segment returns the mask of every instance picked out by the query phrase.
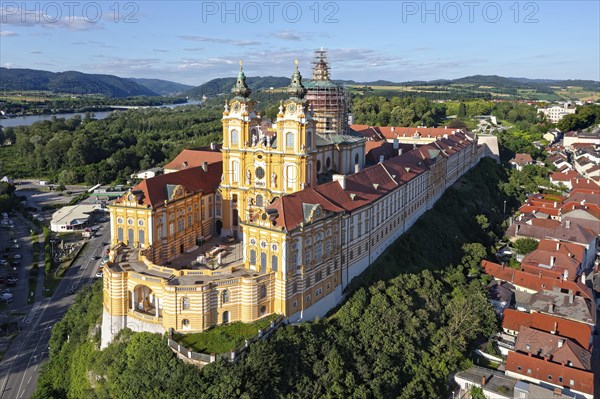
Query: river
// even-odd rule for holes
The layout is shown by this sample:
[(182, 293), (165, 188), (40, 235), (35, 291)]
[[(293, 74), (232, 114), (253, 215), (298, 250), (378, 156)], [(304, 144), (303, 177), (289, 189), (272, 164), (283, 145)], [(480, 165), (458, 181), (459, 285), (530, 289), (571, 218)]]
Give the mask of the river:
[[(84, 116), (86, 112), (80, 112), (76, 113), (63, 113), (55, 114), (35, 115), (31, 115), (7, 118), (5, 119), (0, 119), (0, 125), (4, 127), (27, 126), (39, 121), (50, 120), (52, 117), (69, 119), (77, 115)], [(162, 105), (158, 106), (144, 107), (139, 109), (148, 108), (175, 108), (180, 106), (201, 104), (201, 101), (195, 100), (189, 100), (187, 103)], [(98, 112), (92, 112), (95, 119), (103, 119), (110, 115), (113, 111), (102, 111)]]

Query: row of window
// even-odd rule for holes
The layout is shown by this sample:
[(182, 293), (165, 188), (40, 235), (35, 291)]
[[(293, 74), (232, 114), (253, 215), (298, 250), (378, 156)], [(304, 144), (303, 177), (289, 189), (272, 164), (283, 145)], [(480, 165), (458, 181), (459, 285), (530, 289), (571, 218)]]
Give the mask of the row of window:
[[(295, 146), (295, 133), (291, 132), (286, 132), (285, 137), (286, 149), (293, 149)], [(239, 131), (234, 129), (230, 133), (230, 142), (232, 146), (240, 146), (240, 136)], [(312, 147), (312, 132), (307, 130), (306, 137), (306, 141), (305, 139), (307, 149)], [(252, 141), (256, 136), (256, 130), (252, 129)]]
[[(549, 374), (548, 376), (547, 374), (547, 380), (549, 381), (553, 381), (553, 376)], [(569, 380), (569, 385), (573, 386), (575, 385), (575, 381), (572, 379)], [(563, 383), (563, 377), (561, 376), (558, 377), (558, 382), (561, 383)], [(527, 374), (531, 374), (532, 373), (532, 369), (528, 368), (526, 371)], [(518, 366), (517, 369), (518, 371), (522, 371), (523, 370), (521, 366)]]
[[(132, 226), (135, 224), (135, 219), (130, 217), (128, 218), (127, 219), (127, 225)], [(143, 227), (145, 224), (145, 220), (140, 218), (141, 219), (137, 219), (137, 225), (141, 227)], [(124, 218), (120, 216), (116, 218), (117, 224), (123, 224), (124, 222)]]
[[(324, 290), (320, 287), (315, 290), (315, 296), (318, 297), (322, 295), (323, 291)], [(312, 299), (310, 294), (309, 294), (305, 296), (305, 303), (307, 304), (311, 303), (311, 299)], [(292, 308), (294, 309), (298, 307), (298, 301), (296, 300), (292, 302)], [(326, 290), (330, 290), (331, 289), (331, 285), (329, 282), (326, 286)]]

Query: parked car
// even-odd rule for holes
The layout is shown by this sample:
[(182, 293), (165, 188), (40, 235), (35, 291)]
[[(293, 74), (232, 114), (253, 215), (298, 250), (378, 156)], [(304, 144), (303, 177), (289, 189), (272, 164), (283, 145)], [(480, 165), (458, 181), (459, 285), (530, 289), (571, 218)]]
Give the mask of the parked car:
[(9, 275), (9, 277), (7, 279), (8, 285), (11, 286), (15, 286), (18, 281), (18, 277), (15, 275)]
[(0, 259), (0, 266), (3, 266), (8, 265), (8, 260), (6, 259)]
[(96, 278), (102, 278), (103, 276), (103, 271), (101, 270), (99, 270), (95, 275)]
[(9, 303), (13, 301), (13, 295), (10, 293), (4, 293), (0, 295), (0, 301), (5, 303)]

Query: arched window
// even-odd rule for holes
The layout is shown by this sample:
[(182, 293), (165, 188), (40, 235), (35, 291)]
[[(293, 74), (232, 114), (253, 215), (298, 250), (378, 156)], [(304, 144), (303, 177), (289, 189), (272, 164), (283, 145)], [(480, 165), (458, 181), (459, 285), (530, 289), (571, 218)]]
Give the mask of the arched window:
[(320, 173), (321, 171), (321, 161), (319, 160), (318, 159), (316, 165), (317, 169), (317, 173)]
[(259, 287), (259, 299), (261, 299), (266, 298), (267, 294), (267, 288), (264, 284)]
[(123, 242), (124, 238), (123, 229), (124, 228), (120, 227), (117, 230), (117, 241), (119, 242)]
[(306, 146), (307, 148), (311, 148), (312, 144), (312, 133), (311, 131), (307, 131), (306, 142)]
[(256, 266), (256, 252), (253, 248), (251, 251), (250, 249), (250, 264), (254, 266), (255, 264)]
[(230, 319), (230, 312), (228, 311), (224, 311), (222, 315), (222, 324), (228, 324)]
[(186, 329), (187, 328), (190, 326), (190, 323), (188, 319), (183, 319), (182, 322), (182, 328)]
[(223, 304), (225, 303), (229, 303), (230, 299), (230, 295), (228, 290), (227, 289), (223, 291), (222, 291), (221, 295), (221, 299)]
[(263, 199), (262, 195), (257, 195), (256, 198), (256, 206), (262, 207), (263, 205)]
[(236, 130), (232, 130), (231, 133), (231, 144), (234, 145), (239, 145), (239, 132)]
[(182, 310), (188, 310), (190, 307), (190, 302), (188, 297), (183, 297), (182, 300)]
[(359, 155), (357, 152), (355, 155), (355, 165), (358, 165), (359, 163)]
[(294, 133), (290, 132), (289, 131), (286, 135), (286, 148), (291, 149), (289, 148), (293, 149), (294, 147)]
[(329, 170), (331, 166), (331, 161), (330, 157), (327, 157), (325, 165), (327, 170)]

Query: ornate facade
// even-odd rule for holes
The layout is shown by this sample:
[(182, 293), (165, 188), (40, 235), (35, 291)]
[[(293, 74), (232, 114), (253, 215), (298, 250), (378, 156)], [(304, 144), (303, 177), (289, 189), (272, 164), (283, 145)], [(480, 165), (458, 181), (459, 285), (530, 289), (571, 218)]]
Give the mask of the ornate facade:
[[(104, 308), (102, 342), (105, 346), (121, 328), (161, 332), (171, 328), (177, 331), (202, 331), (215, 325), (235, 321), (250, 322), (274, 312), (286, 315), (291, 321), (306, 320), (324, 314), (342, 300), (344, 288), (437, 201), (441, 194), (485, 154), (474, 138), (461, 131), (446, 132), (404, 153), (394, 144), (396, 156), (364, 169), (366, 135), (347, 125), (348, 107), (338, 99), (344, 92), (331, 82), (325, 57), (318, 52), (311, 82), (305, 88), (297, 63), (288, 88), (289, 99), (281, 103), (275, 123), (265, 122), (257, 112), (242, 67), (223, 113), (222, 161), (178, 171), (144, 181), (111, 206), (112, 249), (111, 260), (104, 275)], [(238, 261), (216, 268), (203, 265), (180, 264), (183, 257), (206, 239), (220, 235), (236, 237), (240, 253)]]

